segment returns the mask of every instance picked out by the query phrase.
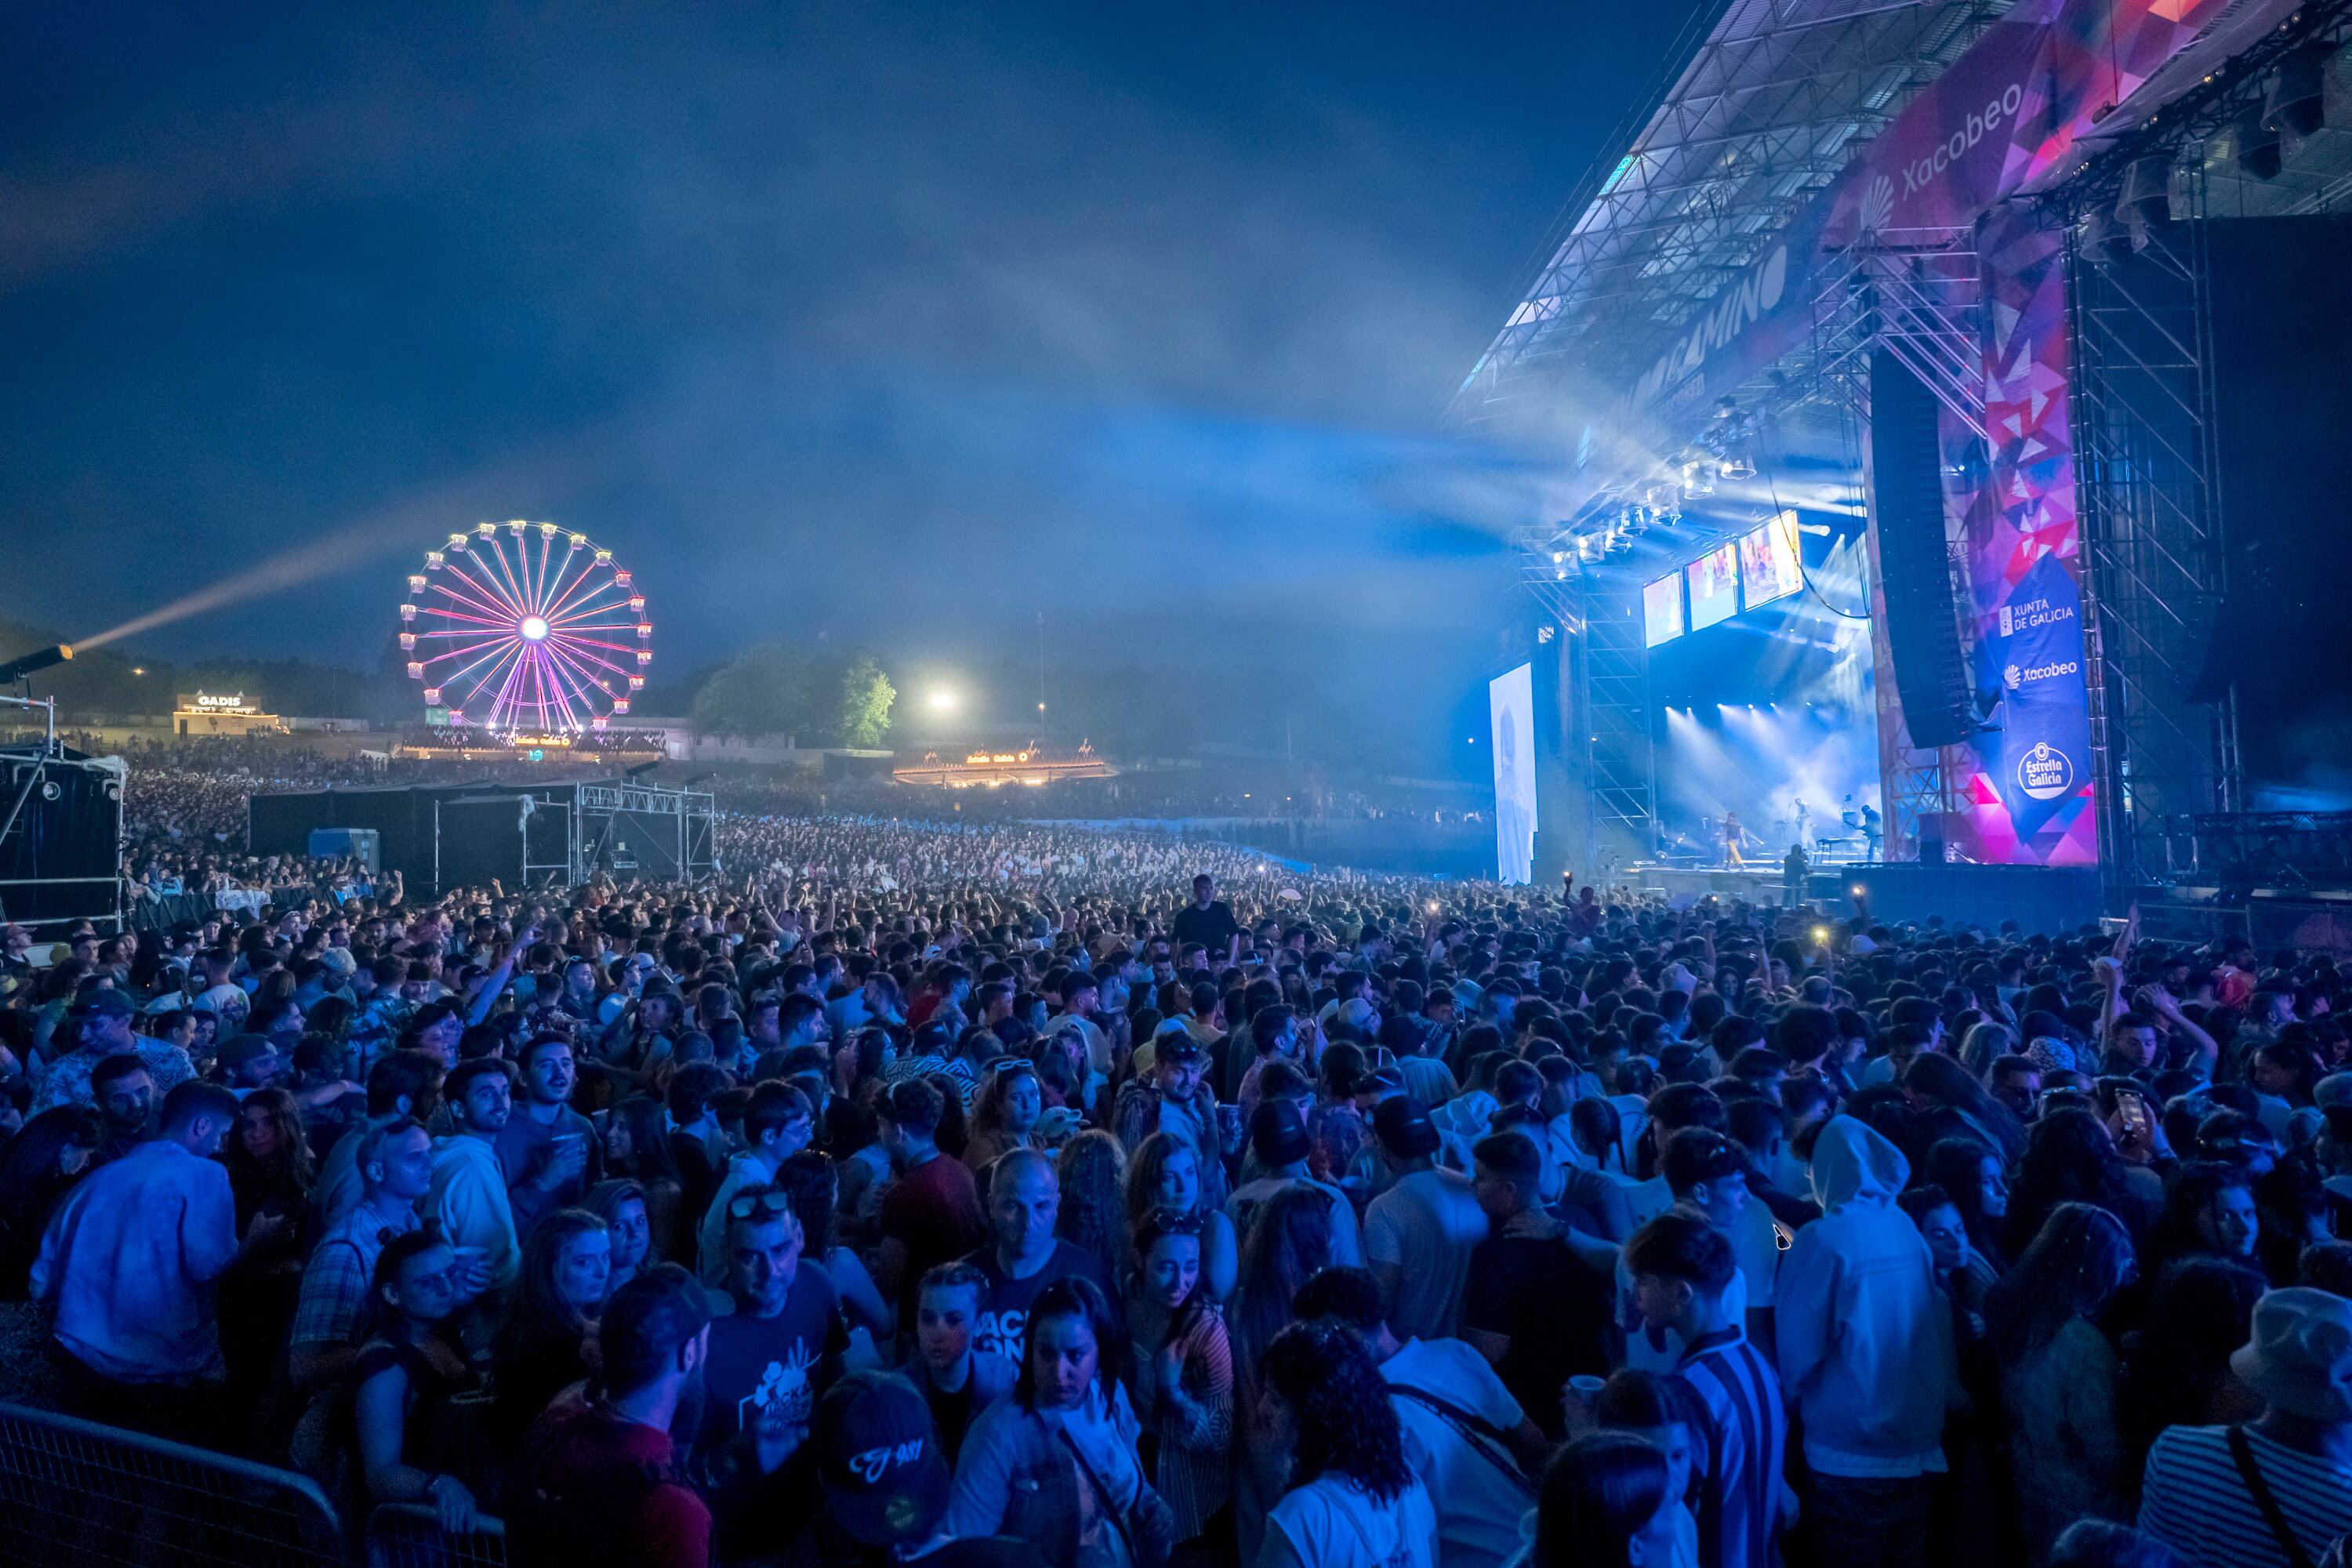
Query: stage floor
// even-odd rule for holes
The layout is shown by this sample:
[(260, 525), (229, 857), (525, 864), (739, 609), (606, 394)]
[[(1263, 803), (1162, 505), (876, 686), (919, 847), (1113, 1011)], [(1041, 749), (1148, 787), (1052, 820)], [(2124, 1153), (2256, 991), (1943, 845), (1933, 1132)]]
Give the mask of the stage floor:
[[(1753, 904), (1780, 905), (1784, 899), (1784, 876), (1779, 866), (1752, 865), (1737, 868), (1704, 868), (1658, 863), (1638, 863), (1620, 873), (1615, 880), (1633, 889), (1635, 893), (1674, 900), (1684, 896), (1737, 898)], [(1842, 868), (1817, 867), (1807, 877), (1806, 902), (1847, 896)]]

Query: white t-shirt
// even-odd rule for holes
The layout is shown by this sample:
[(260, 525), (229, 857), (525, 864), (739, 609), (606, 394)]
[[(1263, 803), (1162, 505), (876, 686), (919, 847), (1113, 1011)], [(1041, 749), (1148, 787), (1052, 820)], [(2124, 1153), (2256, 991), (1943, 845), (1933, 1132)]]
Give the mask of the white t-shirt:
[(1402, 1338), (1453, 1338), (1458, 1326), (1460, 1305), (1471, 1253), (1489, 1230), (1486, 1218), (1475, 1199), (1470, 1180), (1459, 1173), (1437, 1168), (1408, 1173), (1369, 1205), (1361, 1240), (1368, 1263), (1396, 1266), (1402, 1271), (1397, 1299), (1390, 1316), (1390, 1328)]
[(1339, 1190), (1311, 1178), (1261, 1176), (1234, 1190), (1224, 1202), (1224, 1213), (1234, 1227), (1237, 1242), (1244, 1242), (1257, 1210), (1282, 1192), (1293, 1186), (1305, 1187), (1326, 1196), (1330, 1203), (1331, 1223), (1330, 1267), (1361, 1267), (1363, 1260), (1358, 1222), (1352, 1206)]
[(1672, 1209), (1675, 1201), (1671, 1189), (1662, 1175), (1626, 1183), (1626, 1198), (1632, 1224), (1635, 1229)]
[(1270, 1510), (1266, 1542), (1257, 1568), (1287, 1568), (1294, 1563), (1308, 1568), (1437, 1568), (1435, 1518), (1428, 1494), (1420, 1479), (1410, 1481), (1403, 1493), (1388, 1504), (1378, 1503), (1349, 1481), (1326, 1475), (1287, 1492)]
[[(1408, 1464), (1428, 1490), (1437, 1512), (1438, 1551), (1443, 1568), (1498, 1568), (1518, 1546), (1518, 1520), (1534, 1500), (1534, 1492), (1487, 1456), (1497, 1448), (1490, 1440), (1467, 1434), (1444, 1414), (1408, 1395), (1391, 1398), (1400, 1420)], [(1486, 1359), (1461, 1340), (1408, 1341), (1380, 1370), (1391, 1385), (1418, 1389), (1506, 1434), (1518, 1428), (1524, 1413)]]

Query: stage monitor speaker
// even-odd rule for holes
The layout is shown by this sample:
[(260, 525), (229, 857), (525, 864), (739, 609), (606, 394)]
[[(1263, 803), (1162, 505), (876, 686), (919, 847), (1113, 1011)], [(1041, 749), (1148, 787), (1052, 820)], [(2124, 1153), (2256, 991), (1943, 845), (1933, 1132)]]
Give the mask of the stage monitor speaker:
[(1937, 401), (1916, 375), (1883, 348), (1873, 358), (1870, 381), (1872, 488), (1888, 636), (1898, 692), (1911, 742), (1923, 749), (1958, 743), (1973, 731), (1975, 716), (1961, 652), (1946, 542)]

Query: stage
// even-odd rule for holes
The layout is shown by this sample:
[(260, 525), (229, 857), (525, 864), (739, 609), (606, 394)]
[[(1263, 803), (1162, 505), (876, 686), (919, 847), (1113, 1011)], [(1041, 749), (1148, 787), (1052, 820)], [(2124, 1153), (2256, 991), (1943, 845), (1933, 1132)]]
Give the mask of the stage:
[[(1801, 906), (1840, 921), (1863, 915), (1876, 923), (1924, 923), (1933, 918), (1994, 930), (2012, 921), (2022, 933), (2058, 935), (2093, 925), (2100, 916), (2100, 885), (2097, 868), (1911, 863), (1814, 866), (1805, 879)], [(1694, 903), (1706, 897), (1741, 900), (1752, 905), (1780, 907), (1788, 901), (1784, 876), (1778, 867), (1704, 868), (1660, 863), (1638, 863), (1610, 879), (1612, 884), (1676, 903)]]

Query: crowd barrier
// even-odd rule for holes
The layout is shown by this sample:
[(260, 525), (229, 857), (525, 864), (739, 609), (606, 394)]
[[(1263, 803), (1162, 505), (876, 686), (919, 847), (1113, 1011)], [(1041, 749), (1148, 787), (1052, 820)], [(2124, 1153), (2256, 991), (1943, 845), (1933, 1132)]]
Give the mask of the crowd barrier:
[(53, 1412), (0, 1403), (0, 1563), (95, 1565), (100, 1568), (506, 1568), (504, 1532), (495, 1520), (473, 1534), (446, 1535), (430, 1508), (389, 1504), (372, 1510), (359, 1542), (349, 1539), (337, 1510), (314, 1481), (299, 1474)]
[(318, 1486), (300, 1475), (55, 1413), (0, 1404), (0, 1563), (183, 1568), (234, 1563), (245, 1568), (347, 1568), (345, 1543), (338, 1515)]
[(374, 1508), (368, 1520), (365, 1542), (367, 1568), (507, 1568), (504, 1531), (499, 1521), (485, 1519), (482, 1530), (457, 1536), (442, 1531), (435, 1510), (416, 1504), (387, 1504)]

